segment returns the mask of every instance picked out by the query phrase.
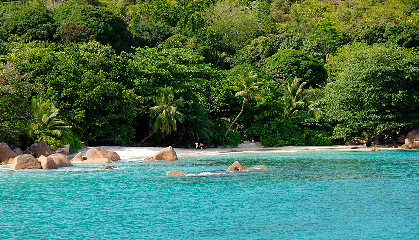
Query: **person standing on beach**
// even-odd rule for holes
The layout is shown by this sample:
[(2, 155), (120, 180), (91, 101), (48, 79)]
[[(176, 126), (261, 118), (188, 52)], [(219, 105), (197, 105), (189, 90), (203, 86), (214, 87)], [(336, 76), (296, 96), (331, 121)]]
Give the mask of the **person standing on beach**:
[(203, 148), (203, 143), (200, 143), (200, 147), (202, 151)]
[(196, 151), (198, 148), (198, 142), (195, 142)]

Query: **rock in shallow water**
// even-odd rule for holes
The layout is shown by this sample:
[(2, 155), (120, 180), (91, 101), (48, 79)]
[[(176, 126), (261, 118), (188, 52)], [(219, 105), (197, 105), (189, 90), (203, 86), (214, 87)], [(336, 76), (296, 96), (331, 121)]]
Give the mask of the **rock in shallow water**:
[(42, 169), (41, 163), (35, 157), (30, 154), (25, 154), (15, 157), (9, 170), (24, 169)]
[(57, 169), (58, 167), (58, 166), (54, 160), (53, 159), (53, 158), (48, 157), (44, 156), (40, 156), (38, 159), (39, 163), (40, 162), (43, 169)]
[(157, 160), (161, 160), (170, 161), (178, 160), (176, 153), (173, 148), (174, 147), (170, 146), (166, 148), (165, 148), (158, 152), (153, 155), (152, 157)]
[(86, 153), (86, 160), (82, 161), (84, 163), (109, 163), (113, 161), (118, 161), (120, 160), (120, 156), (115, 152), (113, 151), (109, 151), (101, 148), (96, 147), (89, 149)]
[(252, 169), (267, 169), (269, 168), (263, 165), (256, 165), (251, 168)]
[(235, 162), (229, 166), (227, 170), (225, 171), (243, 171), (248, 169), (244, 166), (238, 161)]
[(71, 162), (66, 158), (66, 156), (60, 153), (56, 153), (49, 156), (47, 157), (52, 159), (57, 165), (59, 167), (68, 167), (73, 166)]
[(118, 168), (112, 165), (102, 165), (98, 167), (95, 169), (102, 170), (107, 169), (111, 169)]
[(180, 170), (170, 170), (172, 171), (168, 171), (166, 174), (166, 176), (175, 177), (179, 177), (188, 175), (188, 173)]
[(74, 158), (69, 161), (72, 162), (82, 162), (84, 160), (80, 151)]

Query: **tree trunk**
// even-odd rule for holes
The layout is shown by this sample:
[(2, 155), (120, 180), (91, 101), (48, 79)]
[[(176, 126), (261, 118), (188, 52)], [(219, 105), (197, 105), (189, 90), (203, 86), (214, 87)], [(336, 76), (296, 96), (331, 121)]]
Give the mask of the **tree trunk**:
[(244, 109), (244, 105), (247, 100), (246, 98), (243, 98), (243, 102), (242, 104), (241, 111), (239, 113), (230, 125), (225, 134), (225, 136), (226, 138), (228, 133), (231, 129), (232, 125), (234, 125), (234, 124), (240, 116), (242, 113)]
[(140, 143), (142, 144), (150, 137), (156, 132), (154, 130), (152, 133), (143, 139)]

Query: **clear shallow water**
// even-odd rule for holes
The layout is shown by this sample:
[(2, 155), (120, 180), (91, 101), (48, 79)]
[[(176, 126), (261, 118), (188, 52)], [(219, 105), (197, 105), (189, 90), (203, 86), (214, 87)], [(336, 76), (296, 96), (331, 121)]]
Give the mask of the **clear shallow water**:
[[(355, 151), (321, 151), (319, 152), (240, 154), (209, 156), (185, 156), (174, 162), (152, 162), (130, 161), (114, 163), (119, 169), (109, 170), (93, 170), (98, 164), (79, 164), (74, 167), (57, 170), (24, 170), (5, 173), (6, 167), (0, 168), (0, 239), (419, 239), (419, 151), (385, 151), (377, 152)], [(204, 172), (220, 172), (237, 160), (247, 167), (263, 164), (271, 169), (224, 174), (220, 176), (200, 176)], [(165, 177), (165, 172), (176, 169), (186, 171), (194, 176), (178, 178)]]

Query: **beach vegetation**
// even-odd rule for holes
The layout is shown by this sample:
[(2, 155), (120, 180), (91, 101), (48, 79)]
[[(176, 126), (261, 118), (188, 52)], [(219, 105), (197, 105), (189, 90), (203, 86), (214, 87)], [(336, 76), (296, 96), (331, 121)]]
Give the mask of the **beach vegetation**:
[(177, 109), (183, 106), (183, 99), (181, 98), (174, 100), (174, 93), (172, 87), (164, 87), (159, 89), (156, 97), (155, 98), (156, 105), (150, 108), (150, 115), (152, 122), (152, 133), (159, 132), (163, 138), (177, 130), (177, 122), (183, 122), (185, 116)]
[[(300, 145), (327, 145), (353, 139), (391, 141), (408, 130), (418, 126), (418, 92), (419, 6), (416, 1), (392, 0), (379, 1), (361, 0), (356, 1), (278, 0), (265, 1), (217, 0), (198, 0), (112, 1), (106, 0), (30, 1), (1, 1), (0, 7), (0, 140), (20, 147), (42, 138), (55, 148), (71, 141), (75, 147), (79, 138), (91, 145), (153, 145), (194, 146), (194, 142), (203, 142), (207, 146), (236, 145), (243, 141), (259, 141), (265, 146)], [(59, 135), (50, 134), (57, 130), (54, 126), (66, 126)], [(33, 107), (32, 100), (39, 106)]]

